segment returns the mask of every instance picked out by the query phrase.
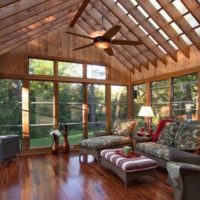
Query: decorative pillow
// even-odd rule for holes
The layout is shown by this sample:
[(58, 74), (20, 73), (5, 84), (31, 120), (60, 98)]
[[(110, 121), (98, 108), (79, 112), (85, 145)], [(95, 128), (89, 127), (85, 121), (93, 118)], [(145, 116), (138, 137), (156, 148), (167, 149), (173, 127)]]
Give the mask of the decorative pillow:
[(190, 122), (184, 121), (186, 122), (181, 123), (179, 126), (177, 133), (175, 137), (174, 144), (176, 148), (183, 150), (196, 150), (200, 148), (200, 123), (196, 121)]
[(153, 142), (156, 142), (157, 141), (159, 136), (161, 132), (165, 126), (167, 122), (172, 122), (172, 120), (168, 119), (164, 119), (166, 120), (160, 120), (156, 128), (156, 130), (153, 134), (152, 139)]
[(116, 121), (114, 125), (114, 127), (113, 134), (116, 135), (126, 136), (130, 136), (136, 124), (136, 121), (134, 120), (130, 120), (128, 121)]
[(159, 137), (157, 143), (162, 144), (169, 146), (174, 146), (174, 141), (176, 134), (176, 133), (178, 129), (178, 122), (168, 122), (165, 126), (162, 132), (161, 132)]

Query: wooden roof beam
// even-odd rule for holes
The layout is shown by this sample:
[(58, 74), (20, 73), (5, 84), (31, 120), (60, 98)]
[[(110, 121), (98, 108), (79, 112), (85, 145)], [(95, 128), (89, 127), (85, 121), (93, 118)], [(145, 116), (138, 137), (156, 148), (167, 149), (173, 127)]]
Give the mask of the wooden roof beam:
[(129, 1), (118, 0), (118, 1), (129, 13), (130, 14), (135, 18), (144, 29), (158, 42), (171, 58), (175, 61), (177, 61), (177, 54), (176, 50), (174, 50), (168, 42), (163, 38), (161, 34), (159, 34), (149, 21), (147, 21), (143, 14), (135, 7), (134, 8), (133, 4)]
[(0, 3), (0, 8), (7, 6), (14, 3), (18, 2), (20, 0), (1, 0)]
[[(184, 54), (187, 57), (189, 57), (189, 48), (188, 46), (183, 40), (177, 33), (170, 25), (165, 19), (155, 8), (149, 1), (143, 0), (138, 1), (138, 2), (146, 11), (150, 16), (160, 27), (169, 37), (179, 48)], [(171, 12), (173, 12), (172, 9)], [(163, 35), (162, 37), (164, 38)]]
[[(200, 42), (199, 37), (192, 27), (191, 27), (185, 19), (179, 12), (171, 3), (171, 2), (164, 0), (157, 0), (160, 4), (160, 5), (164, 7), (164, 8), (174, 21), (179, 25), (182, 30), (199, 50), (200, 50)], [(188, 1), (191, 2), (193, 1)], [(200, 6), (198, 7), (200, 8)], [(200, 9), (199, 10), (200, 13)]]
[(84, 0), (84, 1), (81, 6), (79, 10), (74, 18), (70, 24), (70, 27), (73, 27), (81, 15), (84, 11), (88, 4), (89, 4), (90, 0)]

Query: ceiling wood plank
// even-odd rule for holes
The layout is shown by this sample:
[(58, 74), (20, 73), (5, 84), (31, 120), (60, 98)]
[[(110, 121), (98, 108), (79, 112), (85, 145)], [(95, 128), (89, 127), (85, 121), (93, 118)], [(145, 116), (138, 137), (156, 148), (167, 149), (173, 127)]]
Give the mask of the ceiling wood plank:
[[(24, 17), (20, 19), (21, 21), (17, 23), (8, 26), (8, 27), (1, 29), (0, 30), (0, 38), (7, 36), (8, 38), (9, 34), (13, 34), (13, 33), (23, 29), (24, 28), (32, 27), (33, 24), (42, 20), (45, 20), (48, 16), (54, 17), (55, 14), (69, 8), (69, 7), (73, 6), (77, 4), (77, 9), (79, 8), (79, 4), (83, 1), (81, 0), (70, 0), (66, 2), (66, 0), (62, 0), (60, 1), (50, 1), (54, 3), (50, 5), (47, 5), (43, 11), (39, 13), (39, 11), (36, 15), (30, 16), (29, 17), (24, 19)], [(11, 17), (8, 21), (8, 19), (3, 22), (7, 25), (11, 23), (9, 22), (13, 23), (13, 19)], [(19, 15), (14, 16), (19, 19), (20, 15), (21, 17), (21, 14)], [(25, 20), (21, 20), (23, 19)]]
[[(179, 48), (184, 54), (187, 57), (189, 57), (189, 48), (188, 46), (183, 40), (170, 25), (165, 19), (155, 8), (149, 1), (143, 0), (139, 0), (138, 2), (146, 11), (151, 17), (160, 27), (168, 36)], [(171, 2), (170, 4), (172, 5)], [(163, 35), (162, 37), (164, 38)], [(171, 11), (172, 13), (172, 10)]]
[(38, 22), (36, 22), (26, 27), (12, 33), (2, 38), (0, 38), (0, 44), (2, 47), (7, 45), (8, 44), (14, 43), (19, 38), (24, 35), (28, 34), (31, 31), (37, 29), (37, 28), (46, 24), (54, 21), (63, 16), (67, 15), (68, 13), (75, 12), (77, 9), (76, 3), (74, 6), (71, 6), (62, 10), (56, 14), (50, 16), (45, 18), (42, 20)]
[[(128, 46), (124, 45), (126, 46), (122, 46), (132, 57), (135, 61), (136, 59), (139, 64), (140, 62), (140, 65), (143, 65), (147, 70), (148, 68), (148, 64), (147, 60), (145, 58), (141, 59), (137, 59), (139, 58), (135, 55), (138, 54), (138, 51), (136, 52), (134, 46)], [(92, 17), (99, 25), (100, 27), (101, 25), (101, 16), (97, 10), (95, 13), (95, 9), (90, 7), (88, 7), (85, 11), (85, 12), (89, 17), (90, 18)], [(107, 30), (112, 27), (112, 24), (111, 24), (107, 21), (104, 20), (104, 26), (105, 30)], [(125, 38), (120, 38), (125, 40), (127, 39)], [(138, 67), (139, 70), (142, 70), (140, 69), (142, 68)], [(86, 18), (88, 17), (86, 16), (82, 16)], [(120, 34), (122, 36), (119, 32), (118, 35)], [(135, 51), (136, 53), (134, 53)], [(146, 63), (145, 61), (146, 60)]]
[(0, 3), (0, 8), (7, 6), (14, 3), (18, 2), (20, 0), (1, 0)]
[(90, 0), (84, 0), (84, 1), (76, 15), (70, 24), (70, 27), (73, 27), (76, 23), (79, 18), (84, 11), (88, 4), (89, 4)]
[[(134, 8), (133, 4), (129, 1), (118, 0), (118, 1), (129, 13), (130, 14), (136, 19), (139, 23), (159, 44), (167, 53), (174, 61), (177, 61), (177, 54), (176, 50), (174, 50), (168, 42), (163, 38), (161, 34), (159, 34), (156, 30), (151, 24), (149, 21), (147, 21), (143, 14), (135, 7)], [(108, 2), (108, 0), (104, 1), (107, 2)]]
[[(129, 30), (140, 39), (149, 50), (160, 60), (165, 64), (166, 64), (166, 57), (164, 53), (162, 52), (161, 51), (140, 29), (127, 15), (123, 14), (121, 10), (116, 6), (114, 2), (110, 1), (104, 1), (104, 4), (119, 20), (120, 21), (125, 25), (126, 25)], [(95, 4), (95, 0), (91, 1)]]
[(70, 14), (58, 19), (58, 20), (55, 21), (45, 25), (31, 32), (23, 38), (20, 39), (23, 39), (19, 41), (14, 44), (13, 45), (1, 50), (0, 51), (0, 55), (4, 54), (5, 53), (21, 46), (27, 43), (44, 35), (52, 31), (61, 27), (62, 26), (69, 24), (70, 19), (76, 15), (72, 13), (70, 13)]
[[(171, 3), (171, 2), (164, 0), (157, 0), (160, 4), (160, 5), (164, 7), (164, 8), (172, 19), (179, 25), (182, 30), (189, 38), (198, 49), (200, 50), (200, 42), (199, 37), (192, 27), (191, 27), (185, 19), (179, 12)], [(200, 11), (200, 5), (199, 7), (199, 13)]]

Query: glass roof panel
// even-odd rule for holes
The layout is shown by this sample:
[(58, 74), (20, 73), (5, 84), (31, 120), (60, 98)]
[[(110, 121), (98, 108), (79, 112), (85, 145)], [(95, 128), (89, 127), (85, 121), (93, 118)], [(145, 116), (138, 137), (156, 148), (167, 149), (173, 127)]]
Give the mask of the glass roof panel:
[(176, 50), (180, 49), (176, 46), (176, 45), (172, 40), (169, 40), (170, 45)]
[(150, 0), (150, 3), (157, 9), (155, 10), (159, 10), (161, 7), (159, 3), (155, 0)]
[(132, 15), (128, 14), (128, 16), (136, 25), (140, 24), (138, 22)]
[(175, 22), (173, 22), (170, 24), (175, 31), (179, 34), (181, 34), (183, 32)]
[(189, 13), (188, 14), (184, 16), (184, 17), (190, 25), (192, 28), (197, 27), (199, 24), (195, 18)]
[(128, 13), (128, 12), (118, 1), (117, 6), (118, 4), (119, 8), (121, 8), (121, 10), (123, 10), (127, 15)]
[(157, 45), (158, 44), (156, 40), (150, 35), (148, 36), (152, 41), (153, 42)]
[(199, 27), (195, 29), (195, 31), (198, 35), (200, 38), (200, 27)]
[(173, 4), (182, 15), (188, 12), (188, 10), (185, 6), (181, 1), (182, 0), (176, 0), (172, 2), (174, 3)]
[(149, 18), (148, 21), (157, 29), (159, 29), (159, 27), (155, 21), (151, 18)]
[(165, 32), (161, 29), (159, 31), (162, 36), (167, 40), (169, 39), (169, 38)]
[(137, 6), (137, 9), (143, 14), (145, 18), (149, 17), (148, 13), (140, 6)]
[(136, 0), (129, 0), (131, 1), (133, 5), (137, 6), (138, 4)]
[(182, 34), (181, 37), (188, 45), (192, 45), (192, 41), (184, 34)]
[(163, 9), (158, 12), (164, 17), (167, 22), (171, 22), (172, 20), (172, 19), (167, 13), (164, 9)]
[(165, 54), (167, 54), (167, 52), (159, 45), (158, 44), (159, 49)]
[(141, 25), (137, 26), (147, 35), (148, 35), (148, 33)]

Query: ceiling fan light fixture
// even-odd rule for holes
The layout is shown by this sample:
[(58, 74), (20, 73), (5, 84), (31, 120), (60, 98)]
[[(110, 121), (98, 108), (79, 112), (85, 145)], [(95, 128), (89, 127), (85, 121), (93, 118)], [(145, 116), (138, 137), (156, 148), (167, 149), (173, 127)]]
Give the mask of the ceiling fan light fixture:
[(108, 42), (104, 41), (99, 41), (95, 43), (95, 47), (99, 48), (100, 49), (106, 49), (110, 47), (112, 45)]

